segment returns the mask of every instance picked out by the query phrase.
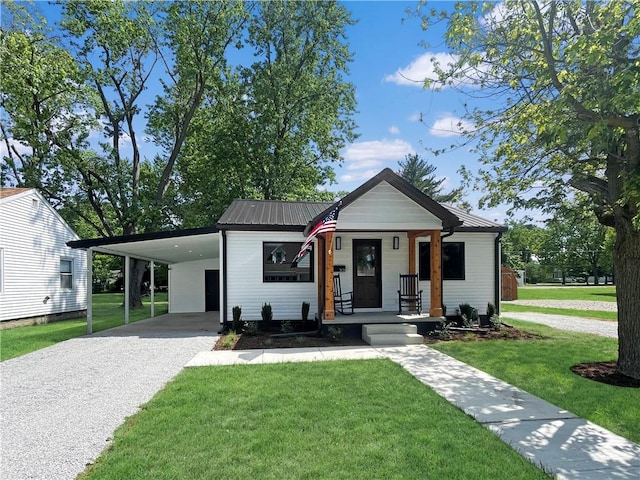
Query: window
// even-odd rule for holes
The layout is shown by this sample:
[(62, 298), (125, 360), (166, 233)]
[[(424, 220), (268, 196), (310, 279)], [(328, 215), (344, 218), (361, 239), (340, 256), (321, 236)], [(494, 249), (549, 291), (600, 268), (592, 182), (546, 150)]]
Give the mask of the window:
[(73, 260), (69, 259), (60, 259), (60, 287), (63, 289), (73, 289)]
[[(464, 242), (447, 242), (442, 244), (442, 276), (443, 280), (465, 280), (465, 246)], [(419, 247), (419, 280), (430, 280), (430, 242), (420, 242)]]
[(313, 282), (314, 277), (313, 272), (313, 249), (298, 263), (296, 268), (291, 268), (291, 263), (299, 251), (302, 245), (302, 242), (263, 242), (263, 282)]

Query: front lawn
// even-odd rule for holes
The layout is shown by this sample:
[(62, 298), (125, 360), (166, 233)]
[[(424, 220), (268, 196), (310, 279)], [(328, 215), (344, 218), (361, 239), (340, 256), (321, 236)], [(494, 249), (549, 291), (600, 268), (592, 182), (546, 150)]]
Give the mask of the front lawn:
[(535, 306), (512, 304), (504, 301), (501, 305), (502, 313), (515, 312), (533, 312), (549, 314), (562, 315), (611, 321), (617, 321), (617, 312), (589, 310), (577, 310), (565, 308), (554, 308)]
[[(2, 361), (32, 352), (55, 344), (60, 342), (86, 334), (86, 317), (78, 319), (61, 321), (38, 325), (15, 328), (0, 331), (0, 361)], [(95, 332), (115, 327), (124, 324), (123, 294), (93, 294), (93, 331)], [(147, 298), (142, 309), (130, 310), (130, 323), (150, 317), (150, 304)], [(155, 315), (161, 315), (167, 313), (168, 309), (167, 293), (157, 293), (155, 297)]]
[(549, 299), (558, 300), (578, 300), (607, 301), (616, 302), (616, 293), (615, 286), (601, 286), (579, 287), (568, 286), (546, 287), (526, 286), (524, 287), (518, 287), (518, 300), (545, 300)]
[(635, 442), (640, 442), (640, 389), (611, 386), (582, 378), (569, 370), (572, 365), (585, 362), (612, 361), (617, 360), (617, 340), (598, 336), (558, 330), (542, 325), (508, 319), (508, 313), (506, 321), (520, 329), (544, 336), (543, 340), (535, 340), (491, 342), (442, 342), (432, 347), (535, 395)]
[(398, 365), (388, 360), (353, 361), (190, 368), (182, 372), (135, 415), (116, 431), (112, 446), (79, 479), (109, 479), (332, 479), (540, 479), (549, 477), (511, 449), (486, 429), (423, 385)]

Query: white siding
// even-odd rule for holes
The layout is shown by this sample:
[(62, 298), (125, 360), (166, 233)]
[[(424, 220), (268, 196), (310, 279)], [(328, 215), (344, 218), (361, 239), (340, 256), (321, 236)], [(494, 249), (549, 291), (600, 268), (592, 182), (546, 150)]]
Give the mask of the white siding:
[(248, 321), (261, 319), (261, 308), (264, 303), (270, 303), (272, 307), (274, 320), (296, 320), (301, 318), (301, 306), (304, 301), (311, 303), (310, 316), (318, 311), (317, 302), (317, 245), (314, 246), (314, 281), (302, 283), (275, 283), (263, 282), (263, 242), (304, 242), (304, 236), (298, 232), (239, 232), (233, 231), (227, 233), (227, 303), (224, 307), (227, 313), (228, 320), (232, 320), (232, 308), (239, 305), (242, 309), (242, 319)]
[(198, 261), (186, 262), (173, 264), (169, 266), (169, 309), (170, 313), (205, 312), (205, 270), (219, 270), (219, 259), (208, 259)]
[[(52, 314), (86, 309), (86, 252), (66, 247), (66, 242), (79, 239), (52, 207), (34, 190), (7, 197), (0, 202), (0, 247), (3, 251), (3, 286), (0, 296), (0, 321)], [(60, 259), (69, 259), (73, 261), (73, 288), (69, 290), (60, 288)]]
[[(468, 303), (479, 310), (479, 314), (486, 314), (487, 302), (495, 303), (495, 274), (496, 270), (495, 255), (495, 233), (458, 233), (443, 239), (443, 243), (450, 242), (465, 242), (465, 280), (443, 280), (443, 304), (447, 306), (447, 314), (454, 314), (457, 307), (463, 303)], [(420, 281), (420, 287), (424, 290), (423, 297), (426, 311), (429, 305), (430, 291), (430, 281)], [(429, 237), (416, 239), (416, 257), (419, 251), (418, 242), (429, 242)], [(418, 271), (418, 264), (415, 270)]]
[(442, 223), (439, 219), (399, 191), (394, 187), (386, 182), (382, 182), (340, 211), (338, 224), (338, 228), (342, 230), (409, 230), (442, 229)]

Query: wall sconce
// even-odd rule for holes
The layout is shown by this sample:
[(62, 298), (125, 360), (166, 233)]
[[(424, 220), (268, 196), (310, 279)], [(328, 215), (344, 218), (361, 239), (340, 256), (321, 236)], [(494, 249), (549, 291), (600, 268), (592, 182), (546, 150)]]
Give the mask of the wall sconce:
[(393, 248), (394, 250), (398, 250), (399, 248), (399, 238), (398, 236), (394, 236), (393, 239)]
[(341, 250), (342, 245), (341, 238), (342, 237), (339, 236), (335, 237), (335, 249), (337, 250)]

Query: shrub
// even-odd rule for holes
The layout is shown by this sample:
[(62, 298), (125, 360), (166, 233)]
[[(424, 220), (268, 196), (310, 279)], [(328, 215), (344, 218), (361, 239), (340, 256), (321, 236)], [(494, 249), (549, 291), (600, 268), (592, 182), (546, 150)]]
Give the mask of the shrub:
[(445, 321), (440, 324), (440, 328), (437, 329), (429, 333), (431, 335), (441, 340), (449, 340), (452, 336), (451, 332), (451, 328), (454, 323)]
[(262, 307), (261, 314), (263, 323), (263, 327), (265, 330), (269, 330), (271, 326), (271, 323), (273, 318), (273, 314), (271, 305), (268, 303), (264, 303)]
[(310, 303), (306, 302), (302, 303), (301, 313), (302, 321), (306, 324), (308, 320), (308, 318), (310, 307)]
[(486, 313), (488, 318), (490, 318), (497, 313), (496, 305), (490, 302), (487, 305), (487, 309)]
[(471, 327), (477, 323), (479, 317), (477, 309), (473, 308), (469, 303), (459, 304), (459, 308), (462, 319), (463, 327)]
[(259, 331), (259, 327), (258, 322), (254, 321), (248, 321), (250, 322), (245, 322), (244, 327), (244, 333), (249, 336), (254, 336), (258, 335)]
[(281, 332), (284, 333), (290, 333), (294, 331), (294, 328), (292, 322), (288, 320), (285, 320), (281, 322)]
[(343, 337), (343, 330), (339, 327), (334, 326), (330, 326), (327, 331), (329, 339), (334, 342), (337, 341)]
[(494, 314), (490, 317), (489, 321), (492, 329), (497, 331), (501, 330), (502, 326), (502, 322), (498, 314)]
[(232, 326), (232, 330), (236, 333), (241, 333), (242, 329), (241, 320), (241, 313), (242, 311), (240, 306), (234, 306), (232, 309), (233, 321)]
[(235, 343), (237, 338), (237, 335), (233, 332), (231, 332), (225, 336), (222, 343), (222, 347), (226, 349), (231, 349)]

